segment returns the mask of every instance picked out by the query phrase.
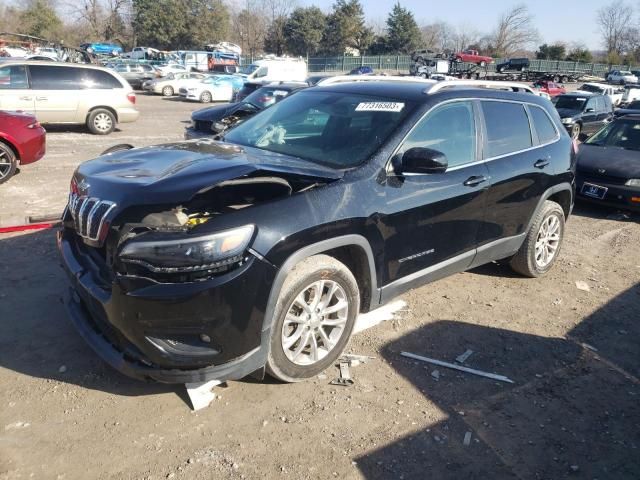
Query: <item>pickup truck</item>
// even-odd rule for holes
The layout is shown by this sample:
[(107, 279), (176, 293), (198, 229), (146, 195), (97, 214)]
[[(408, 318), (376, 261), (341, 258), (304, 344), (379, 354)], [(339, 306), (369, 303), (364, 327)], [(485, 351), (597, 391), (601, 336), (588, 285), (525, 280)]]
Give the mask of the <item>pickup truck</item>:
[(613, 106), (619, 106), (622, 102), (623, 95), (624, 89), (620, 89), (619, 87), (614, 87), (609, 85), (597, 83), (584, 83), (575, 93), (584, 94), (600, 94), (607, 95), (611, 100)]
[(466, 50), (454, 54), (454, 58), (456, 62), (461, 63), (473, 63), (483, 67), (491, 63), (494, 61), (492, 57), (484, 56), (480, 55), (477, 50)]

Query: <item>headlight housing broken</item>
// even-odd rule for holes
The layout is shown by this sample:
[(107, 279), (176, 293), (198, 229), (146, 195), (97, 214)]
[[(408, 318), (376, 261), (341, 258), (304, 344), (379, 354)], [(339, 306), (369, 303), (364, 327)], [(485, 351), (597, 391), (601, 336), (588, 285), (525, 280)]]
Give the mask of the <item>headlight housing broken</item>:
[(208, 235), (191, 237), (186, 235), (182, 238), (167, 240), (132, 241), (126, 244), (120, 253), (119, 258), (121, 262), (141, 266), (155, 273), (186, 273), (212, 270), (227, 266), (240, 261), (253, 236), (254, 228), (253, 224)]

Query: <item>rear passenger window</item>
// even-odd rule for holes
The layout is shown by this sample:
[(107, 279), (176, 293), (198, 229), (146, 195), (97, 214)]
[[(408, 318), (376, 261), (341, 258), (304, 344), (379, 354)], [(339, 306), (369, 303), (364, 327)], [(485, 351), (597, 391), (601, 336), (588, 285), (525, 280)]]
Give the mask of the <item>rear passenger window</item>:
[(503, 155), (526, 149), (532, 147), (532, 140), (529, 122), (523, 104), (491, 101), (481, 101), (487, 133), (487, 151), (484, 158), (489, 158)]
[(409, 135), (402, 147), (403, 151), (416, 147), (425, 147), (445, 153), (450, 167), (466, 164), (476, 160), (476, 131), (472, 103), (464, 101), (447, 104), (438, 107), (424, 118)]
[(29, 68), (31, 77), (32, 87), (35, 90), (77, 90), (82, 88), (82, 70), (77, 68), (69, 67), (48, 66), (40, 65), (30, 65)]
[(0, 67), (0, 89), (28, 89), (29, 87), (26, 70), (24, 66), (15, 65), (11, 66)]
[(532, 120), (538, 135), (539, 143), (542, 144), (548, 143), (553, 141), (558, 137), (557, 131), (552, 121), (542, 108), (534, 106), (529, 106), (529, 110), (531, 113)]

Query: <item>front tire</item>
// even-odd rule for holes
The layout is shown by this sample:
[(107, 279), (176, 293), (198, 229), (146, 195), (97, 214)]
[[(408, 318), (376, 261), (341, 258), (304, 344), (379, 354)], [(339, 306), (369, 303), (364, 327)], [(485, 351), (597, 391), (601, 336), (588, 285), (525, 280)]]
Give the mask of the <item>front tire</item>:
[(162, 90), (162, 95), (165, 97), (170, 97), (174, 95), (174, 89), (171, 87), (173, 86), (165, 86)]
[(511, 258), (510, 265), (513, 270), (525, 276), (535, 278), (546, 274), (551, 268), (559, 256), (561, 245), (564, 237), (565, 221), (564, 211), (558, 203), (547, 200), (534, 220), (520, 249), (515, 256)]
[(577, 140), (580, 138), (581, 132), (582, 129), (580, 124), (578, 123), (577, 123), (572, 126), (571, 131), (571, 138), (575, 140)]
[(295, 266), (287, 277), (280, 292), (274, 313), (274, 321), (271, 332), (270, 348), (266, 368), (271, 376), (283, 382), (297, 382), (313, 377), (332, 365), (342, 353), (350, 338), (360, 308), (360, 296), (357, 283), (352, 273), (345, 265), (334, 258), (326, 255), (315, 255), (304, 260)]
[(15, 173), (17, 166), (17, 158), (15, 153), (11, 147), (4, 142), (0, 141), (0, 184), (1, 184), (9, 180)]
[(96, 109), (91, 112), (87, 120), (87, 126), (92, 133), (98, 135), (106, 135), (111, 133), (114, 131), (116, 124), (116, 120), (115, 116), (111, 111), (104, 109)]

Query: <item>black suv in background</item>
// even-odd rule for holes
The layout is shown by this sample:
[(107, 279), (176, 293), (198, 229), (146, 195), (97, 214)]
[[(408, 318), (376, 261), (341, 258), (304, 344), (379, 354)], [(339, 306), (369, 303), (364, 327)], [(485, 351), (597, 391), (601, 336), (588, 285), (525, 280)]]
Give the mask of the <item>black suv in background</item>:
[(297, 82), (275, 82), (255, 90), (241, 101), (229, 104), (218, 105), (198, 110), (192, 113), (190, 126), (185, 129), (184, 139), (188, 140), (216, 135), (235, 126), (261, 111), (271, 106), (285, 98), (294, 92), (307, 87), (307, 83)]
[(300, 91), (238, 125), (219, 141), (181, 142), (114, 153), (80, 164), (72, 178), (70, 199), (58, 237), (59, 250), (73, 287), (68, 306), (74, 326), (101, 357), (117, 369), (133, 377), (175, 383), (236, 379), (265, 370), (280, 381), (297, 381), (314, 376), (332, 364), (348, 344), (358, 313), (372, 310), (412, 288), (496, 260), (508, 260), (515, 271), (532, 278), (546, 274), (557, 259), (574, 199), (574, 149), (549, 101), (535, 95), (425, 81), (371, 80), (319, 86)]
[(581, 134), (591, 135), (597, 131), (613, 118), (614, 112), (614, 108), (609, 95), (569, 93), (557, 96), (554, 100), (556, 109), (561, 118), (562, 123), (570, 134), (572, 138), (578, 139)]
[(508, 71), (517, 71), (522, 72), (527, 70), (530, 66), (530, 60), (527, 58), (514, 58), (506, 60), (505, 62), (496, 65), (496, 72), (502, 73)]

